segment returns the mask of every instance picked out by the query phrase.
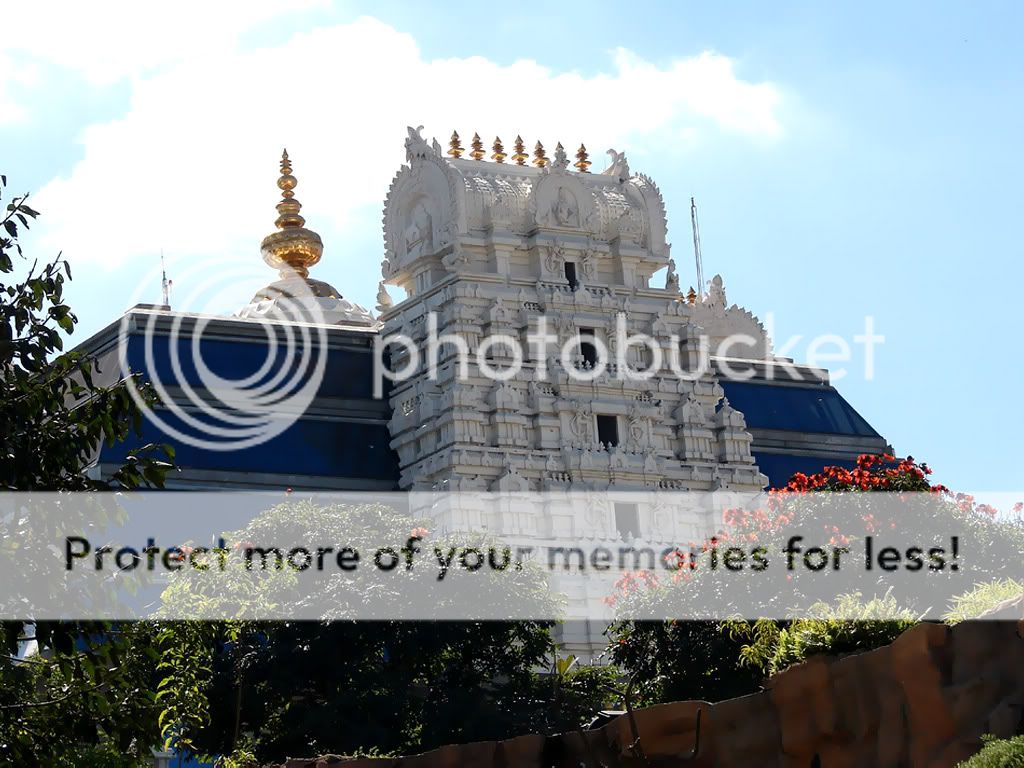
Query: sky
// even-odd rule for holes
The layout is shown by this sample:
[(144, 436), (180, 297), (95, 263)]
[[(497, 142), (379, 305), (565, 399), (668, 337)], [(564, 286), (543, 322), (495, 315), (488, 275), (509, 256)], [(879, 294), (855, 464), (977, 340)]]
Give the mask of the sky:
[(288, 146), (307, 223), (325, 239), (325, 257), (312, 273), (362, 305), (374, 307), (382, 254), (382, 200), (404, 157), (406, 126), (424, 125), (424, 136), (503, 137), (589, 147), (598, 171), (608, 147), (627, 152), (631, 168), (655, 178), (666, 200), (671, 243), (684, 286), (694, 282), (689, 208), (691, 195), (698, 200), (705, 274), (722, 274), (728, 298), (771, 322), (776, 345), (800, 361), (814, 336), (863, 334), (867, 316), (885, 340), (877, 349), (871, 377), (857, 351), (835, 386), (899, 452), (930, 463), (938, 480), (955, 489), (1010, 492), (1022, 487), (1020, 309), (1024, 254), (1019, 228), (1024, 202), (1024, 56), (1019, 45), (1024, 9), (1019, 3), (816, 3), (570, 2), (492, 6), (475, 3), (184, 0), (176, 3), (22, 3), (4, 8), (0, 49), (0, 166), (12, 193), (29, 192), (41, 216), (24, 245), (33, 258), (65, 253), (75, 276), (67, 295), (81, 322), (74, 337), (81, 342), (137, 302), (159, 302), (161, 251), (174, 281), (174, 309), (232, 312), (274, 277), (259, 257), (259, 241), (273, 229), (278, 157)]

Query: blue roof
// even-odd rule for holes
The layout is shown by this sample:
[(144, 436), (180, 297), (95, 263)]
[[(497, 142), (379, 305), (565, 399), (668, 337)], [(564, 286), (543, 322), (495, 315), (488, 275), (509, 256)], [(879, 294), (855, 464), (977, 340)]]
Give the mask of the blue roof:
[(880, 438), (881, 437), (859, 413), (831, 386), (799, 386), (770, 382), (743, 382), (722, 380), (722, 386), (732, 406), (743, 413), (749, 428), (793, 431)]
[(809, 455), (777, 454), (753, 451), (759, 470), (769, 478), (768, 487), (773, 488), (782, 488), (796, 472), (800, 472), (809, 475), (822, 471), (826, 466), (836, 466), (852, 469), (856, 462), (852, 457), (848, 459)]
[[(397, 458), (390, 448), (390, 436), (386, 424), (378, 424), (302, 418), (265, 443), (244, 448), (221, 451), (201, 448), (173, 439), (147, 418), (143, 425), (141, 438), (134, 438), (113, 446), (103, 446), (100, 460), (114, 462), (122, 461), (126, 451), (150, 443), (171, 443), (176, 450), (175, 463), (178, 467), (217, 471), (283, 474), (392, 481), (397, 485), (398, 471)], [(162, 409), (156, 414), (173, 428), (209, 443), (216, 443), (216, 439), (195, 426), (187, 425), (172, 412)], [(202, 414), (192, 413), (193, 417), (202, 422)]]
[[(314, 355), (324, 354), (325, 370), (314, 397), (322, 403), (344, 404), (342, 413), (305, 415), (264, 443), (241, 449), (223, 450), (193, 446), (166, 433), (147, 416), (144, 420), (141, 437), (101, 449), (100, 461), (119, 463), (128, 450), (150, 442), (173, 444), (176, 450), (175, 463), (183, 469), (244, 473), (252, 475), (266, 474), (378, 481), (397, 488), (398, 460), (390, 445), (386, 402), (373, 398), (373, 365), (372, 346), (341, 343), (291, 358), (291, 371), (311, 371)], [(213, 375), (233, 382), (262, 374), (261, 381), (281, 374), (281, 365), (287, 363), (287, 349), (279, 347), (272, 361), (281, 363), (268, 366), (268, 345), (250, 340), (181, 335), (174, 341), (167, 335), (151, 334), (150, 360), (146, 356), (147, 339), (136, 333), (127, 338), (126, 358), (130, 368), (169, 387), (202, 388), (204, 380), (195, 366), (199, 359)], [(194, 408), (188, 413), (198, 424), (187, 424), (175, 412), (160, 407), (155, 414), (171, 428), (206, 444), (218, 442), (212, 431), (202, 429), (204, 422), (216, 423)]]

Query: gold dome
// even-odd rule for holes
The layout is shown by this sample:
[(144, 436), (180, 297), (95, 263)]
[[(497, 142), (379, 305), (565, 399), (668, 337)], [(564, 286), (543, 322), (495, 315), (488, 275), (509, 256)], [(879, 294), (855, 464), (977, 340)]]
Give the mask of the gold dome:
[(293, 196), (297, 180), (293, 175), (288, 153), (285, 148), (280, 164), (281, 175), (277, 183), (282, 192), (282, 199), (277, 205), (278, 216), (275, 223), (279, 231), (273, 233), (264, 238), (261, 244), (261, 251), (264, 261), (273, 268), (279, 270), (282, 278), (298, 276), (306, 279), (310, 267), (319, 262), (323, 251), (323, 244), (319, 234), (304, 227), (305, 219), (300, 215), (301, 203)]

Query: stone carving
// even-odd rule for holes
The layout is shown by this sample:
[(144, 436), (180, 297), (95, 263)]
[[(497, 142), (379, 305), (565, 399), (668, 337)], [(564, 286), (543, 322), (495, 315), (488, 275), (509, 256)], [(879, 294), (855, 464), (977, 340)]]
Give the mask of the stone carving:
[(393, 304), (393, 301), (387, 291), (383, 280), (380, 282), (376, 298), (377, 302), (376, 308), (378, 312), (384, 312), (390, 308)]
[(727, 351), (729, 357), (759, 360), (771, 357), (771, 342), (764, 327), (752, 313), (735, 305), (728, 308), (723, 281), (720, 275), (716, 275), (710, 283), (708, 294), (692, 306), (688, 306), (691, 325), (700, 326), (709, 343), (709, 351), (716, 355), (719, 344), (730, 337), (735, 340), (730, 345)]
[(573, 444), (584, 445), (591, 445), (594, 441), (594, 421), (593, 414), (589, 406), (584, 403), (577, 403), (573, 412), (570, 418), (570, 432), (574, 439)]
[(750, 445), (753, 439), (746, 430), (745, 418), (740, 412), (732, 408), (727, 398), (723, 398), (714, 419), (718, 452), (718, 458), (722, 461), (729, 463), (752, 464), (753, 460), (750, 451)]
[(703, 303), (710, 309), (720, 309), (724, 310), (727, 306), (725, 293), (722, 278), (720, 274), (716, 274), (713, 278), (710, 284), (708, 294)]
[(676, 271), (676, 264), (671, 258), (668, 263), (668, 268), (666, 276), (666, 281), (665, 288), (666, 290), (678, 293), (680, 285), (679, 277)]
[(597, 252), (593, 247), (589, 247), (581, 252), (579, 263), (580, 271), (583, 278), (588, 281), (596, 279), (596, 260)]
[(433, 246), (433, 233), (431, 217), (424, 202), (420, 201), (415, 206), (409, 215), (409, 222), (405, 230), (405, 241), (407, 257), (411, 259), (423, 254), (432, 252)]
[(499, 479), (492, 484), (491, 489), (507, 493), (524, 493), (530, 490), (530, 482), (520, 474), (514, 465), (508, 468), (504, 474), (499, 477)]
[(691, 392), (686, 399), (676, 410), (674, 417), (682, 424), (694, 426), (706, 426), (708, 422), (707, 416), (703, 406), (699, 402)]
[(512, 321), (512, 313), (504, 303), (502, 297), (498, 296), (496, 299), (489, 312), (490, 320), (492, 324), (510, 324)]
[(612, 176), (623, 182), (630, 177), (630, 169), (624, 152), (618, 152), (613, 149), (608, 149), (606, 153), (611, 159), (611, 164), (603, 171), (601, 175)]
[(715, 437), (703, 405), (697, 399), (691, 391), (686, 398), (676, 409), (673, 415), (678, 425), (677, 432), (680, 443), (678, 457), (684, 461), (694, 461), (707, 462), (715, 460), (714, 445)]
[(556, 147), (554, 160), (551, 164), (552, 170), (565, 171), (569, 164), (567, 155), (561, 143), (559, 142)]
[(544, 261), (544, 268), (547, 276), (556, 278), (563, 279), (563, 271), (566, 255), (565, 248), (555, 240), (555, 244), (547, 248), (547, 252)]
[(552, 214), (556, 222), (562, 226), (571, 227), (575, 227), (579, 225), (579, 217), (578, 206), (573, 195), (564, 186), (559, 187), (556, 199), (552, 207)]
[(415, 128), (411, 126), (407, 127), (408, 136), (405, 141), (406, 156), (407, 161), (411, 162), (415, 159), (424, 157), (428, 154), (436, 151), (436, 154), (440, 155), (440, 148), (435, 139), (436, 150), (428, 145), (423, 138), (421, 134), (423, 126), (421, 125)]
[(495, 388), (495, 395), (494, 400), (496, 408), (503, 410), (514, 411), (518, 411), (521, 406), (521, 395), (518, 388), (507, 382), (499, 382)]
[(643, 409), (644, 408), (635, 402), (630, 411), (628, 419), (628, 447), (635, 452), (640, 452), (649, 445), (649, 436), (650, 420)]

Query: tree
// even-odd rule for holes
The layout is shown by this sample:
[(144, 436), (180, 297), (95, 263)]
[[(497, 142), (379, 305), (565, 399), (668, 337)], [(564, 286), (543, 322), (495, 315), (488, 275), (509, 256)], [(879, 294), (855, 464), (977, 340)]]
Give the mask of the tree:
[[(21, 280), (12, 277), (24, 256), (18, 236), (38, 214), (23, 198), (12, 198), (0, 223), (0, 427), (0, 487), (8, 491), (103, 491), (162, 485), (174, 451), (168, 446), (149, 445), (132, 452), (109, 480), (91, 478), (87, 472), (103, 442), (115, 443), (140, 430), (142, 415), (124, 378), (107, 387), (93, 382), (93, 363), (78, 353), (63, 353), (64, 337), (71, 334), (78, 320), (63, 299), (64, 282), (71, 279), (71, 268), (61, 256), (42, 264), (33, 262)], [(0, 756), (15, 763), (39, 765), (64, 764), (95, 748), (114, 750), (130, 759), (145, 756), (156, 735), (151, 679), (152, 658), (136, 635), (145, 628), (116, 628), (105, 622), (34, 622), (31, 607), (24, 607), (23, 620), (0, 622)], [(74, 519), (48, 520), (17, 515), (0, 517), (0, 547), (45, 547), (62, 529), (74, 526)], [(4, 585), (5, 613), (12, 616), (12, 602), (24, 593), (17, 583)], [(113, 519), (120, 513), (112, 497), (98, 497), (103, 513)], [(48, 577), (41, 571), (18, 574), (24, 585)], [(39, 651), (26, 658), (25, 647), (35, 645)], [(140, 385), (143, 396), (152, 400), (152, 392)], [(0, 175), (0, 194), (7, 179)]]
[[(373, 568), (343, 574), (332, 571), (317, 577), (288, 567), (253, 574), (242, 553), (248, 542), (343, 543), (364, 554), (387, 542), (398, 550), (413, 536), (432, 561), (434, 547), (501, 551), (502, 544), (482, 535), (431, 535), (423, 521), (384, 505), (321, 504), (310, 500), (288, 501), (257, 515), (243, 530), (225, 533), (228, 580), (211, 585), (204, 571), (177, 571), (163, 598), (169, 614), (246, 616), (252, 606), (287, 605), (324, 621), (167, 622), (160, 628), (160, 648), (168, 674), (160, 693), (166, 737), (202, 755), (226, 755), (245, 748), (262, 761), (282, 760), (288, 754), (417, 752), (448, 743), (501, 738), (538, 731), (551, 732), (575, 728), (613, 700), (612, 674), (557, 659), (551, 676), (538, 673), (552, 653), (551, 621), (405, 621), (388, 619), (389, 609), (401, 602), (437, 607), (450, 600), (466, 606), (514, 602), (535, 606), (534, 616), (554, 616), (543, 573), (532, 565), (511, 563), (499, 576), (488, 569), (458, 574), (459, 561), (441, 584), (433, 567), (421, 565), (386, 573)], [(458, 577), (467, 582), (454, 596), (448, 585)]]

